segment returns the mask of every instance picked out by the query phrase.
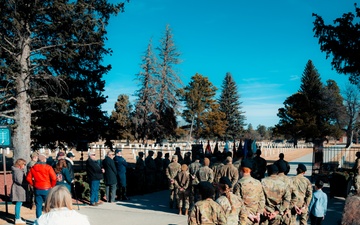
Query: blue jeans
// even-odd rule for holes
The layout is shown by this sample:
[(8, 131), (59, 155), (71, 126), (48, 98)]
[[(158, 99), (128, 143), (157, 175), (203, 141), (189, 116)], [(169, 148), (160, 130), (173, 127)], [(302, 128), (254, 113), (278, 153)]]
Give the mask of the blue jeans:
[(94, 204), (98, 202), (99, 200), (99, 192), (100, 184), (100, 180), (94, 180), (90, 182), (90, 204)]
[(20, 210), (23, 202), (19, 201), (18, 200), (15, 204), (15, 219), (20, 219)]
[(44, 203), (48, 194), (49, 190), (45, 190), (35, 189), (35, 197), (36, 213), (36, 218), (39, 218), (41, 216), (42, 212), (42, 207), (43, 201)]

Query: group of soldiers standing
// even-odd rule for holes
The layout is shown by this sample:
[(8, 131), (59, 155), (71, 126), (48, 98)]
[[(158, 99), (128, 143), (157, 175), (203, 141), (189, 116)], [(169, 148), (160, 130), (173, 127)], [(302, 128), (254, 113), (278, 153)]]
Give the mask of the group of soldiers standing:
[[(261, 157), (261, 151), (257, 150), (253, 157), (252, 152), (245, 156), (238, 152), (233, 157), (231, 152), (220, 152), (215, 156), (196, 154), (191, 159), (191, 152), (186, 152), (184, 158), (176, 152), (169, 160), (169, 155), (165, 156), (161, 163), (156, 163), (157, 157), (153, 159), (154, 154), (151, 150), (144, 161), (143, 153), (139, 153), (136, 168), (138, 181), (145, 185), (138, 185), (138, 187), (153, 188), (155, 191), (157, 186), (164, 185), (164, 180), (168, 182), (168, 187), (170, 191), (169, 202), (169, 207), (178, 209), (180, 214), (189, 215), (189, 224), (232, 224), (295, 224), (298, 216), (302, 225), (307, 224), (308, 214), (308, 209), (312, 196), (312, 184), (304, 175), (306, 168), (304, 164), (298, 164), (297, 175), (292, 177), (286, 175), (289, 171), (289, 165), (283, 158), (283, 153), (278, 161), (268, 166), (266, 160)], [(268, 177), (264, 177), (267, 170)], [(216, 201), (216, 206), (211, 201)], [(214, 210), (220, 210), (216, 214)]]

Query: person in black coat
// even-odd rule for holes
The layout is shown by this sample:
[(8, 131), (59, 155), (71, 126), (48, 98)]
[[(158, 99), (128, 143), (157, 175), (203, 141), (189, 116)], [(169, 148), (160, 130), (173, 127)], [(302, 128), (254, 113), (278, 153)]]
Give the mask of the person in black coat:
[(96, 206), (98, 205), (99, 197), (100, 181), (103, 177), (102, 172), (103, 174), (103, 170), (98, 163), (96, 159), (96, 155), (95, 152), (93, 152), (89, 151), (88, 155), (89, 157), (86, 162), (86, 166), (87, 178), (88, 181), (90, 186), (90, 205), (92, 206)]
[(115, 202), (116, 191), (117, 187), (116, 188), (117, 182), (117, 170), (113, 159), (115, 155), (115, 153), (111, 151), (107, 151), (107, 155), (103, 161), (102, 162), (102, 167), (104, 170), (104, 181), (105, 185), (106, 197), (107, 202)]

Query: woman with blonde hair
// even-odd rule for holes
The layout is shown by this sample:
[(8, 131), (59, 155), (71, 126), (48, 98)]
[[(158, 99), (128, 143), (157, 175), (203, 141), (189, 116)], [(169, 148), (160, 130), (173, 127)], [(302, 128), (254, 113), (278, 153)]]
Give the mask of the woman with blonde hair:
[(24, 169), (26, 165), (26, 161), (24, 159), (20, 158), (18, 159), (17, 159), (12, 167), (12, 177), (13, 183), (11, 189), (11, 199), (15, 204), (15, 224), (26, 224), (26, 222), (21, 219), (20, 214), (22, 203), (26, 201), (26, 190), (27, 184)]
[(70, 225), (91, 225), (87, 217), (87, 216), (81, 214), (74, 210), (72, 206), (72, 198), (70, 193), (68, 189), (63, 185), (57, 185), (49, 191), (48, 195), (46, 199), (44, 210), (45, 213), (36, 220), (34, 224), (37, 225), (61, 225), (65, 224)]
[(218, 184), (218, 187), (220, 195), (216, 200), (217, 203), (221, 206), (225, 213), (225, 217), (227, 218), (227, 225), (232, 225), (245, 224), (245, 223), (247, 216), (246, 209), (242, 200), (239, 196), (236, 195), (231, 192), (232, 183), (228, 177), (221, 177)]

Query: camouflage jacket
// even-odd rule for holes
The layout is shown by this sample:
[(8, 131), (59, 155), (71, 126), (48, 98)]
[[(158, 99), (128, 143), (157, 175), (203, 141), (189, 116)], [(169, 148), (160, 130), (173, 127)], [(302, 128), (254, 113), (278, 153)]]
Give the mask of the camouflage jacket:
[(212, 168), (211, 170), (208, 166), (204, 166), (200, 168), (197, 173), (197, 177), (200, 183), (202, 181), (207, 181), (211, 183), (214, 181), (214, 174)]
[(283, 173), (279, 173), (278, 176), (278, 178), (284, 182), (289, 189), (289, 190), (291, 194), (291, 199), (289, 209), (292, 209), (295, 205), (297, 198), (297, 192), (294, 187), (293, 182), (293, 180), (288, 176)]
[(262, 182), (263, 189), (265, 196), (265, 207), (266, 211), (271, 212), (273, 212), (278, 211), (282, 213), (289, 209), (290, 199), (291, 201), (291, 195), (290, 190), (289, 190), (287, 185), (280, 179), (279, 179), (277, 175), (272, 175), (269, 177), (265, 177), (267, 178), (262, 179), (261, 184)]
[(179, 163), (175, 162), (171, 162), (166, 169), (166, 175), (169, 180), (174, 179), (181, 170), (181, 165)]
[(254, 215), (258, 213), (262, 213), (265, 205), (265, 198), (262, 187), (261, 182), (253, 178), (249, 175), (244, 175), (236, 184), (234, 187), (233, 192), (241, 198), (243, 199), (244, 203), (245, 206), (248, 212)]
[(217, 183), (220, 181), (216, 178), (218, 177), (217, 175), (221, 167), (225, 165), (224, 164), (220, 162), (218, 162), (214, 163), (211, 167), (212, 171), (213, 169), (214, 178), (214, 182)]
[(309, 205), (312, 198), (312, 185), (310, 181), (302, 174), (298, 174), (292, 178), (294, 190), (297, 192), (296, 201), (295, 205), (300, 208), (305, 206), (307, 208)]
[[(238, 196), (232, 193), (230, 193), (231, 204), (228, 198), (224, 195), (220, 196), (216, 201), (222, 208), (224, 210), (226, 218), (227, 218), (227, 225), (234, 225), (243, 224), (246, 220), (248, 214), (247, 213), (242, 199)], [(236, 211), (234, 213), (230, 212), (232, 211), (232, 207), (235, 207)]]
[(188, 189), (190, 182), (190, 176), (188, 171), (181, 171), (176, 175), (175, 180), (175, 187), (179, 189), (182, 188), (185, 190)]
[(216, 175), (216, 179), (214, 180), (220, 180), (221, 177), (228, 177), (232, 184), (232, 187), (234, 187), (237, 182), (239, 177), (239, 173), (237, 169), (231, 164), (227, 164), (223, 166), (219, 169), (219, 171)]
[(198, 180), (196, 176), (197, 173), (201, 167), (201, 163), (196, 161), (195, 161), (189, 165), (189, 172), (191, 176), (191, 184), (194, 185), (198, 184), (199, 181)]
[(209, 198), (207, 199), (198, 201), (195, 204), (191, 209), (188, 218), (188, 224), (191, 225), (224, 225), (228, 222), (227, 221), (225, 214), (221, 206), (213, 200)]

